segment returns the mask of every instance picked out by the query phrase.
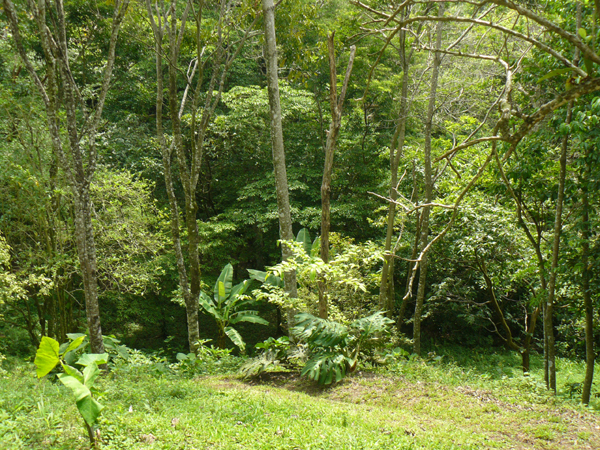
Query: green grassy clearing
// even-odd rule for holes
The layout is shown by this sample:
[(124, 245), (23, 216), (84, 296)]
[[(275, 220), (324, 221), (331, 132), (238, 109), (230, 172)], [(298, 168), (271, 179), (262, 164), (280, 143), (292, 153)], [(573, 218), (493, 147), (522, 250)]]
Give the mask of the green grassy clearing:
[[(331, 388), (321, 388), (290, 373), (265, 374), (258, 380), (242, 381), (233, 374), (196, 376), (169, 371), (161, 373), (157, 364), (119, 365), (101, 379), (102, 403), (106, 405), (101, 421), (102, 448), (107, 449), (461, 449), (504, 448), (526, 449), (600, 448), (600, 418), (598, 400), (588, 410), (569, 398), (564, 389), (556, 398), (547, 394), (540, 381), (538, 367), (526, 379), (515, 369), (508, 373), (514, 358), (511, 354), (474, 354), (470, 356), (439, 350), (442, 360), (425, 362), (421, 360), (401, 361), (377, 371), (359, 372)], [(48, 380), (36, 381), (32, 364), (17, 363), (0, 382), (0, 449), (81, 449), (89, 447), (79, 415), (68, 391), (61, 385)], [(579, 380), (581, 365), (561, 359), (559, 369), (560, 380)]]

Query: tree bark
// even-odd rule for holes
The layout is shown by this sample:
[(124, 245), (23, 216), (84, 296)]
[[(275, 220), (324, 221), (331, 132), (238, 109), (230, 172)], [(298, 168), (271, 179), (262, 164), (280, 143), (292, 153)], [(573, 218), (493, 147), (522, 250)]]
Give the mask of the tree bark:
[[(384, 263), (382, 269), (379, 297), (379, 308), (387, 311), (388, 317), (392, 315), (395, 308), (395, 300), (392, 294), (393, 289), (394, 255), (392, 244), (396, 214), (396, 201), (398, 197), (398, 174), (400, 159), (403, 153), (406, 130), (406, 122), (409, 110), (408, 95), (409, 74), (410, 60), (412, 56), (412, 50), (407, 56), (406, 49), (406, 30), (401, 30), (399, 34), (399, 48), (402, 71), (402, 80), (400, 104), (400, 109), (396, 127), (390, 147), (390, 184), (389, 197), (393, 201), (389, 202), (386, 229), (386, 237), (384, 247)], [(421, 217), (417, 213), (417, 221)], [(407, 301), (403, 301), (403, 308)]]
[[(224, 31), (225, 22), (235, 5), (229, 2), (221, 2), (214, 32), (215, 42), (207, 43), (201, 34), (204, 1), (195, 6), (190, 0), (185, 3), (185, 8), (179, 17), (177, 13), (177, 2), (172, 0), (170, 5), (152, 5), (151, 0), (146, 0), (146, 7), (155, 40), (157, 89), (156, 111), (157, 135), (162, 154), (166, 189), (171, 211), (171, 233), (177, 260), (179, 283), (186, 308), (189, 347), (192, 352), (197, 351), (199, 338), (198, 303), (201, 283), (200, 250), (201, 243), (197, 221), (199, 209), (196, 194), (201, 172), (206, 131), (221, 97), (229, 68), (251, 35), (250, 31), (258, 20), (258, 15), (237, 42), (233, 43), (224, 41), (230, 35)], [(183, 95), (179, 94), (178, 81), (182, 75), (178, 62), (186, 25), (191, 14), (196, 23), (196, 54), (184, 76), (186, 85)], [(172, 143), (168, 144), (165, 137), (163, 110), (164, 96), (163, 40), (165, 36), (168, 50), (168, 95), (172, 137)], [(173, 186), (172, 161), (175, 156), (179, 177), (184, 193), (183, 224), (180, 219), (180, 210)], [(181, 118), (191, 95), (189, 134), (189, 149), (184, 146), (184, 129)], [(189, 267), (185, 262), (181, 238), (181, 227), (185, 227), (188, 239), (187, 254)], [(202, 90), (205, 86), (204, 71), (208, 62), (211, 66), (211, 75), (203, 97)], [(212, 58), (203, 58), (206, 48), (210, 43), (214, 48)]]
[[(284, 146), (280, 99), (278, 81), (278, 68), (274, 12), (274, 5), (273, 0), (262, 0), (264, 20), (265, 48), (265, 55), (267, 71), (267, 86), (270, 109), (270, 124), (274, 172), (278, 212), (280, 237), (282, 241), (290, 241), (294, 239), (292, 225)], [(290, 298), (297, 298), (297, 284), (295, 270), (284, 273), (285, 290)], [(292, 250), (288, 245), (282, 244), (282, 260), (287, 261), (292, 255)], [(288, 331), (292, 329), (294, 312), (292, 308), (287, 311), (288, 317)]]
[[(544, 318), (544, 329), (546, 337), (547, 352), (546, 356), (547, 366), (546, 387), (551, 390), (556, 394), (557, 390), (556, 383), (555, 348), (555, 342), (553, 320), (553, 312), (555, 297), (555, 291), (557, 276), (557, 271), (560, 254), (560, 242), (562, 231), (562, 220), (566, 178), (567, 154), (569, 137), (568, 135), (563, 138), (559, 163), (560, 163), (559, 184), (558, 188), (553, 239), (551, 268), (549, 276)], [(572, 102), (570, 102), (567, 109), (567, 115), (565, 123), (570, 124), (572, 116)]]
[[(433, 119), (435, 108), (439, 71), (442, 57), (441, 53), (435, 52), (432, 70), (430, 93), (429, 96), (427, 117), (425, 126), (424, 165), (425, 204), (430, 204), (433, 199), (433, 184), (431, 154), (431, 144)], [(421, 257), (419, 265), (419, 279), (413, 325), (413, 353), (421, 355), (421, 320), (425, 295), (425, 289), (428, 265), (428, 254), (424, 253)], [(422, 212), (422, 220), (420, 241), (422, 250), (426, 248), (429, 242), (429, 226), (430, 206), (424, 206)], [(442, 22), (436, 23), (436, 42), (435, 50), (440, 50), (442, 41)], [(443, 16), (444, 6), (442, 2), (439, 7), (438, 16)]]
[(585, 318), (586, 365), (585, 377), (582, 392), (582, 403), (588, 405), (590, 401), (590, 397), (594, 374), (594, 366), (596, 357), (594, 349), (594, 311), (590, 288), (590, 281), (591, 275), (589, 267), (590, 242), (590, 226), (589, 213), (590, 209), (589, 200), (588, 183), (590, 179), (590, 168), (589, 161), (590, 151), (586, 150), (586, 163), (584, 175), (580, 181), (582, 184), (582, 228), (581, 232), (582, 244), (582, 256), (581, 260), (583, 267), (581, 287), (584, 302)]

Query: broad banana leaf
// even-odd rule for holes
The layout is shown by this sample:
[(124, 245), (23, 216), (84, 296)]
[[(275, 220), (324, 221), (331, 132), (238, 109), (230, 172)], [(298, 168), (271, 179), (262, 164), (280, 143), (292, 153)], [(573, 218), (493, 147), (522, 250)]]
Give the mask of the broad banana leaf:
[[(228, 263), (223, 269), (215, 285), (214, 292), (214, 297), (216, 302), (220, 305), (229, 295), (232, 289), (233, 269), (232, 265)], [(222, 286), (219, 284), (222, 283)]]
[(235, 324), (241, 322), (247, 322), (260, 324), (264, 325), (268, 325), (269, 323), (268, 321), (258, 316), (258, 311), (252, 310), (247, 310), (243, 311), (239, 311), (233, 314), (230, 320), (229, 324)]
[(296, 242), (302, 243), (305, 251), (307, 255), (311, 254), (312, 243), (311, 242), (310, 235), (309, 231), (305, 228), (304, 228), (299, 231), (299, 232), (296, 238)]
[(245, 349), (245, 343), (242, 338), (240, 334), (234, 328), (230, 327), (226, 327), (224, 330), (226, 335), (230, 338), (233, 343), (242, 351), (246, 350)]

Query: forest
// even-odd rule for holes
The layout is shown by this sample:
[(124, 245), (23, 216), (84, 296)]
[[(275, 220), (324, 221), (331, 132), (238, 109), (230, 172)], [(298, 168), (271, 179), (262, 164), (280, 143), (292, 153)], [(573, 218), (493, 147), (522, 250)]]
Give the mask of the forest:
[[(0, 11), (0, 423), (0, 445), (14, 448), (254, 448), (598, 448), (600, 441), (600, 388), (594, 372), (600, 341), (600, 0), (164, 0), (1, 0)], [(171, 442), (158, 431), (131, 431), (122, 419), (134, 401), (161, 416), (143, 390), (171, 392), (169, 401), (195, 394), (207, 408), (216, 392), (233, 416), (233, 427), (247, 422), (249, 404), (274, 409), (255, 390), (239, 405), (235, 397), (256, 384), (307, 390), (317, 410), (351, 391), (370, 402), (369, 379), (388, 395), (387, 377), (399, 376), (415, 390), (428, 380), (483, 400), (481, 392), (516, 392), (535, 403), (573, 409), (584, 418), (578, 426), (550, 422), (520, 429), (518, 442), (454, 431), (451, 417), (441, 437), (418, 430), (419, 417), (406, 418), (404, 433), (386, 432), (376, 441), (346, 427), (365, 416), (378, 423), (389, 419), (345, 410), (332, 413), (351, 442), (341, 447), (337, 427), (309, 436), (285, 413), (268, 427), (281, 443), (246, 431), (234, 440), (222, 413), (178, 412), (165, 431), (183, 432)], [(220, 434), (189, 437), (180, 421), (187, 413), (197, 421), (214, 421)], [(30, 429), (21, 422), (33, 410), (40, 418)], [(290, 399), (309, 412), (309, 400)], [(58, 418), (69, 407), (72, 419)]]

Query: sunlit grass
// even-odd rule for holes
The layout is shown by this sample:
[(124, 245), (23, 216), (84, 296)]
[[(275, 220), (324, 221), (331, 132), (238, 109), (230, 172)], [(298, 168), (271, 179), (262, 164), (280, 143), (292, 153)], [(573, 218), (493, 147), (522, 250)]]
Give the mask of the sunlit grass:
[[(555, 398), (546, 392), (536, 366), (529, 377), (523, 377), (511, 353), (474, 353), (471, 358), (452, 349), (438, 349), (430, 361), (415, 359), (398, 361), (376, 372), (357, 373), (335, 386), (323, 389), (289, 374), (280, 374), (260, 382), (245, 383), (233, 374), (203, 377), (169, 371), (154, 365), (120, 365), (98, 382), (105, 393), (101, 402), (106, 405), (101, 421), (102, 449), (365, 449), (598, 448), (600, 444), (600, 416), (583, 407), (563, 391)], [(0, 380), (0, 449), (74, 449), (89, 448), (82, 423), (68, 390), (50, 380), (36, 381), (32, 364), (19, 363), (8, 370), (8, 376)], [(580, 382), (582, 365), (565, 360), (559, 360), (559, 383)]]

